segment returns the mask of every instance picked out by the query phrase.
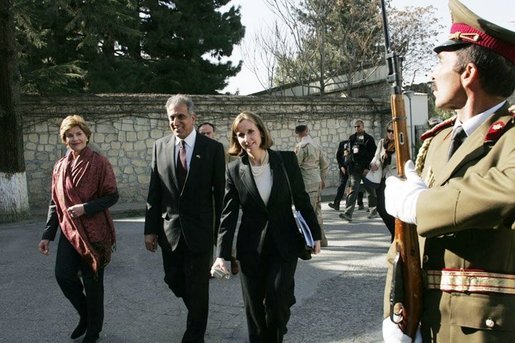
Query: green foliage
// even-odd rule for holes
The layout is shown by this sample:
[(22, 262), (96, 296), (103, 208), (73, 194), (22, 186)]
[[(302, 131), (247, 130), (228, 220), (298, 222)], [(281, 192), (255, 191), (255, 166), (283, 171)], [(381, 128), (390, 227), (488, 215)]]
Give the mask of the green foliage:
[(19, 60), (23, 92), (44, 94), (55, 93), (143, 92), (208, 94), (224, 88), (228, 78), (237, 74), (242, 64), (236, 65), (223, 60), (232, 53), (233, 46), (242, 40), (245, 28), (241, 25), (239, 8), (226, 6), (231, 0), (178, 0), (174, 1), (132, 0), (71, 0), (15, 0), (14, 12), (16, 17), (17, 39), (20, 48)]

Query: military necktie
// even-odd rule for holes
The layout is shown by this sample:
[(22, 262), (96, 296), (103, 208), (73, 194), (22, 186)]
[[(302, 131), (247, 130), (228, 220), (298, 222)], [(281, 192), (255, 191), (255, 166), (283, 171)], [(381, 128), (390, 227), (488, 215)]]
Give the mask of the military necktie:
[(449, 160), (455, 152), (461, 145), (466, 138), (467, 136), (465, 131), (464, 131), (462, 126), (457, 126), (453, 131), (452, 135), (451, 140), (448, 157)]
[(185, 144), (184, 140), (181, 140), (179, 144), (179, 150), (178, 157), (176, 165), (176, 171), (179, 188), (182, 189), (186, 179), (187, 171), (187, 157)]

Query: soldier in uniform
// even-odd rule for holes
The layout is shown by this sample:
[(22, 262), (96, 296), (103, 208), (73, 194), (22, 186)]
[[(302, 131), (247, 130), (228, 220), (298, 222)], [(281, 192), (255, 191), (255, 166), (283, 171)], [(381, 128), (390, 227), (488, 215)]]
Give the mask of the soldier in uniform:
[[(515, 33), (481, 18), (457, 0), (450, 0), (449, 4), (453, 20), (449, 40), (434, 49), (440, 61), (432, 75), (437, 107), (456, 111), (456, 116), (436, 126), (423, 136), (425, 140), (417, 161), (417, 171), (410, 160), (406, 165), (406, 181), (393, 177), (388, 178), (385, 192), (387, 212), (407, 223), (415, 224), (420, 238), (421, 259), (424, 290), (420, 330), (424, 342), (512, 342), (515, 336), (515, 143), (514, 116), (509, 112), (507, 99), (515, 90)], [(387, 317), (383, 323), (385, 341), (389, 341), (399, 330)], [(391, 278), (390, 268), (385, 295), (387, 301)], [(390, 310), (385, 305), (385, 317)]]
[(309, 130), (307, 125), (299, 125), (295, 127), (295, 132), (300, 141), (295, 147), (295, 151), (301, 171), (306, 191), (309, 195), (311, 204), (315, 211), (322, 235), (321, 244), (322, 247), (327, 247), (328, 243), (323, 226), (323, 221), (321, 207), (321, 191), (325, 186), (325, 180), (327, 176), (329, 165), (324, 153), (321, 148), (313, 139), (309, 134)]

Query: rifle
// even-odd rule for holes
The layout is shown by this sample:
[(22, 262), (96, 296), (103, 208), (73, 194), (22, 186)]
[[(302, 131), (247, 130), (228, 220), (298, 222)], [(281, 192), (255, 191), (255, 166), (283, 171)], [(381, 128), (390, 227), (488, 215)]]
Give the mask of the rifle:
[[(422, 284), (418, 235), (415, 227), (396, 219), (395, 224), (395, 230), (394, 243), (396, 250), (393, 268), (393, 274), (390, 297), (390, 319), (399, 326), (404, 333), (414, 340), (420, 319), (422, 307)], [(381, 0), (382, 17), (384, 28), (386, 59), (388, 70), (387, 81), (392, 84), (391, 104), (392, 118), (395, 140), (395, 149), (397, 160), (398, 177), (405, 178), (404, 168), (405, 162), (410, 159), (410, 152), (406, 121), (406, 114), (402, 92), (401, 57), (391, 50), (385, 5), (383, 0)]]

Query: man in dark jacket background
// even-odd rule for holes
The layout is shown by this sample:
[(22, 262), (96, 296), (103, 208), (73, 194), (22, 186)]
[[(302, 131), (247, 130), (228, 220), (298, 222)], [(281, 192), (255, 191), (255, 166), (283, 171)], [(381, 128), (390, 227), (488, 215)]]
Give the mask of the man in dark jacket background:
[[(357, 196), (360, 190), (362, 180), (365, 176), (369, 169), (369, 165), (374, 155), (376, 148), (375, 141), (373, 137), (365, 132), (364, 123), (362, 119), (357, 119), (354, 126), (356, 132), (349, 137), (349, 147), (348, 166), (350, 182), (350, 190), (346, 198), (346, 207), (344, 212), (339, 215), (342, 219), (348, 220), (348, 222), (352, 221), (352, 217), (356, 202)], [(368, 204), (370, 211), (369, 218), (373, 218), (376, 214), (376, 199), (375, 190), (365, 187), (368, 194)]]

